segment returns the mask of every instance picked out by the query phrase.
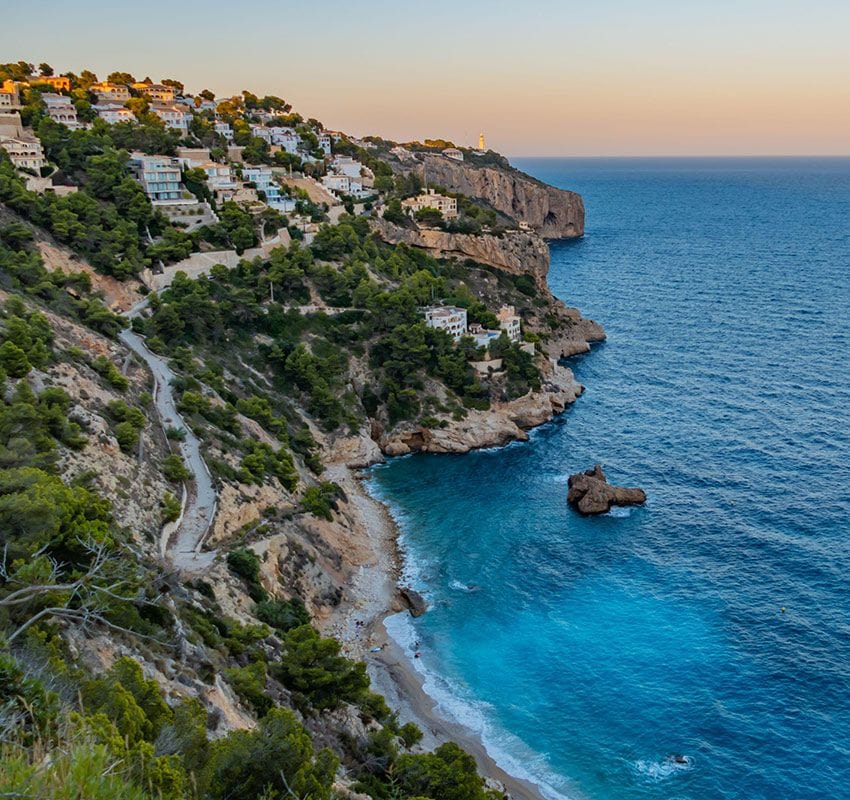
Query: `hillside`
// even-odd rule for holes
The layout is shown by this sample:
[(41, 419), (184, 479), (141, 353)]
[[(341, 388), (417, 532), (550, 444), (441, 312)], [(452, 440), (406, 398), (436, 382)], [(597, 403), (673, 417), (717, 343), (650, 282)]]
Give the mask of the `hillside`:
[[(358, 797), (478, 800), (504, 795), (508, 786), (483, 780), (476, 770), (492, 766), (397, 715), (369, 686), (382, 615), (406, 607), (398, 589), (394, 527), (360, 482), (357, 469), (409, 451), (456, 452), (518, 440), (575, 401), (582, 389), (558, 358), (586, 351), (603, 330), (552, 296), (546, 285), (548, 254), (539, 232), (517, 230), (529, 207), (508, 220), (487, 192), (460, 198), (458, 219), (392, 215), (420, 189), (394, 180), (389, 162), (366, 154), (377, 188), (370, 199), (341, 196), (334, 214), (301, 194), (286, 215), (260, 200), (209, 202), (219, 221), (193, 230), (166, 217), (129, 174), (127, 145), (158, 152), (219, 142), (201, 122), (179, 142), (141, 110), (138, 122), (67, 130), (50, 119), (36, 89), (29, 89), (23, 113), (73, 193), (49, 192), (0, 152), (0, 471), (0, 672), (0, 719), (8, 744), (0, 746), (0, 792), (56, 799), (67, 781), (81, 797), (189, 800)], [(299, 123), (305, 182), (320, 165), (318, 127)], [(427, 308), (462, 310), (465, 329), (457, 335), (425, 321)], [(210, 252), (227, 252), (227, 263), (203, 265), (189, 277), (174, 264)], [(82, 115), (92, 91), (75, 76), (70, 93)], [(251, 135), (242, 146), (274, 159)], [(341, 154), (361, 147), (342, 139), (333, 144)], [(229, 118), (239, 132), (251, 110)], [(182, 172), (186, 185), (205, 180)]]

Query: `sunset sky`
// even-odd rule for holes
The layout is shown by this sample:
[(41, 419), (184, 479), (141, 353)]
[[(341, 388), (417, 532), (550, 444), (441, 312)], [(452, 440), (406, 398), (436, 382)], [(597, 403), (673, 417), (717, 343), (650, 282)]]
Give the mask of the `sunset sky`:
[(529, 0), (525, 2), (432, 2), (251, 0), (239, 3), (205, 0), (93, 3), (38, 0), (4, 9), (0, 26), (0, 61), (49, 61), (58, 72), (91, 68), (102, 77), (116, 68), (155, 79), (177, 77), (193, 92), (208, 87), (222, 97), (246, 89), (283, 96), (301, 113), (321, 119), (329, 128), (404, 140), (440, 137), (471, 145), (483, 129), (492, 148), (516, 155), (850, 154), (850, 2), (833, 0), (715, 0), (711, 2), (596, 0)]

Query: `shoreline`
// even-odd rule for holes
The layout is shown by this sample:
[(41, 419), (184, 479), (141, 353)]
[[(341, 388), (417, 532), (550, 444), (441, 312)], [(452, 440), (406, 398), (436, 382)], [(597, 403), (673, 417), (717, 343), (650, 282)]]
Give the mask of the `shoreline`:
[[(383, 695), (402, 723), (412, 721), (423, 730), (422, 748), (431, 749), (447, 741), (454, 741), (473, 757), (488, 787), (504, 791), (514, 800), (547, 800), (540, 787), (531, 781), (513, 775), (503, 768), (489, 752), (479, 733), (463, 724), (445, 717), (437, 711), (437, 701), (425, 691), (423, 678), (410, 658), (388, 632), (384, 622), (390, 616), (407, 610), (399, 601), (398, 592), (403, 556), (399, 546), (400, 529), (388, 506), (368, 491), (363, 470), (337, 464), (331, 468), (334, 480), (341, 484), (348, 494), (356, 530), (365, 538), (372, 555), (370, 561), (358, 567), (349, 587), (352, 599), (329, 624), (326, 631), (339, 639), (344, 655), (364, 661), (375, 691)], [(380, 652), (371, 652), (372, 648), (381, 648)]]

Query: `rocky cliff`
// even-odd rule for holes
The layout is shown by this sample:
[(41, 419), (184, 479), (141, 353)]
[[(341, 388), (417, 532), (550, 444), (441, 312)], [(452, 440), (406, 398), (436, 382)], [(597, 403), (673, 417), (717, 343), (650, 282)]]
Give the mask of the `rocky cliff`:
[(400, 426), (389, 435), (378, 428), (371, 433), (385, 455), (394, 456), (417, 452), (440, 453), (465, 453), (477, 448), (502, 446), (517, 440), (524, 441), (528, 439), (527, 430), (543, 424), (562, 412), (583, 393), (584, 387), (576, 381), (571, 369), (549, 363), (545, 367), (545, 378), (541, 391), (529, 393), (512, 401), (496, 403), (487, 411), (470, 410), (462, 420), (446, 420), (446, 427), (428, 428), (413, 424)]
[(392, 224), (377, 217), (372, 223), (375, 230), (384, 241), (393, 244), (404, 244), (424, 249), (438, 258), (467, 258), (515, 275), (531, 275), (540, 289), (546, 291), (546, 277), (549, 266), (549, 252), (546, 244), (537, 234), (521, 232), (506, 233), (502, 236), (449, 233), (435, 228), (407, 228)]
[(411, 159), (403, 161), (400, 171), (415, 172), (430, 186), (441, 186), (448, 190), (484, 200), (497, 210), (518, 221), (528, 222), (542, 237), (553, 239), (581, 237), (584, 233), (584, 202), (579, 194), (549, 186), (515, 169), (476, 165), (471, 161), (462, 162), (435, 154), (417, 154), (416, 162)]

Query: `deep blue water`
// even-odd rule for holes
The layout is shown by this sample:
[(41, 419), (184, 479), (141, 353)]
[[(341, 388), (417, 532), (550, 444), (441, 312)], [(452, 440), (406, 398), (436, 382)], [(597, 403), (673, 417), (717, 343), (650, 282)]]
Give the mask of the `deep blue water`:
[[(423, 456), (399, 459), (374, 471), (373, 489), (390, 504), (402, 524), (409, 574), (434, 606), (418, 621), (392, 619), (395, 636), (419, 638), (429, 687), (446, 710), (478, 729), (505, 764), (543, 780), (557, 793), (576, 799), (850, 798), (850, 239), (850, 160), (605, 160), (527, 159), (516, 164), (549, 183), (582, 192), (587, 206), (587, 235), (582, 241), (553, 244), (550, 284), (556, 294), (606, 326), (609, 340), (570, 364), (588, 391), (563, 417), (533, 434), (531, 442), (465, 456)], [(646, 488), (647, 507), (584, 519), (566, 507), (566, 477), (600, 461), (613, 482)], [(687, 755), (690, 765), (678, 768), (667, 759), (672, 753)]]

